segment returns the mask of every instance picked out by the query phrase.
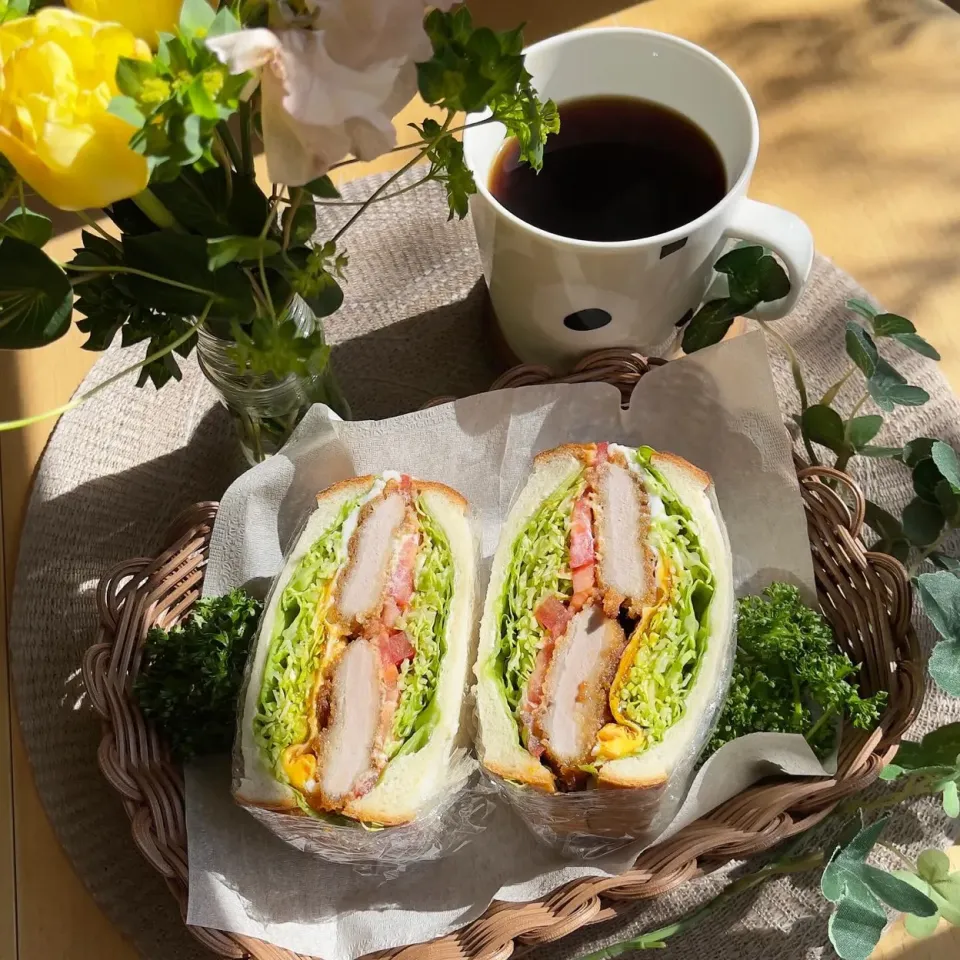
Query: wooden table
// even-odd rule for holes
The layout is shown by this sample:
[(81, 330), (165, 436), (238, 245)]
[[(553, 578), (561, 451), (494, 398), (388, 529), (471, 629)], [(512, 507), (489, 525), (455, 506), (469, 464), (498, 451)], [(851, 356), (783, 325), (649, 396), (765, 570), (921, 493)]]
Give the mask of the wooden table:
[[(960, 382), (960, 327), (955, 320), (960, 298), (960, 173), (956, 147), (960, 121), (960, 18), (936, 0), (656, 0), (631, 7), (623, 0), (471, 0), (476, 20), (504, 29), (525, 18), (528, 42), (581, 25), (587, 9), (610, 24), (652, 27), (684, 36), (713, 50), (737, 71), (756, 100), (761, 122), (762, 143), (752, 196), (793, 209), (810, 224), (819, 248), (892, 309), (910, 317), (943, 354), (943, 369), (954, 384)], [(60, 850), (38, 801), (10, 698), (4, 644), (0, 644), (0, 947), (0, 959), (127, 960), (136, 954), (97, 908)], [(54, 346), (23, 355), (0, 354), (0, 420), (49, 409), (67, 400), (96, 357), (78, 349), (82, 338), (74, 331)], [(0, 433), (0, 583), (0, 630), (6, 622), (20, 529), (31, 477), (53, 423), (48, 422), (17, 433)], [(960, 930), (951, 929), (925, 942), (908, 940), (896, 924), (878, 948), (878, 956), (930, 959), (960, 954)], [(392, 157), (346, 168), (352, 177), (389, 168)], [(61, 255), (76, 244), (75, 230), (53, 241)], [(420, 120), (423, 108), (412, 103), (397, 121)], [(683, 944), (671, 948), (682, 957)]]

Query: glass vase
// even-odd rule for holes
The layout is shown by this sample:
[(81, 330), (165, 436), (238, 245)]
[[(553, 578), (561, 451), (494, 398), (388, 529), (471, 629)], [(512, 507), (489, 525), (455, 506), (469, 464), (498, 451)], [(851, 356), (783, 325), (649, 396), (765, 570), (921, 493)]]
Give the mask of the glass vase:
[[(200, 368), (218, 392), (234, 423), (244, 455), (251, 465), (261, 462), (274, 454), (281, 448), (313, 403), (325, 403), (343, 418), (349, 418), (350, 412), (329, 361), (321, 373), (316, 375), (299, 375), (291, 373), (279, 378), (273, 374), (257, 374), (249, 369), (240, 369), (230, 352), (234, 341), (218, 337), (205, 327), (198, 329), (197, 354)], [(301, 333), (309, 334), (322, 327), (320, 321), (300, 297), (295, 297), (287, 309), (287, 318), (292, 319)]]

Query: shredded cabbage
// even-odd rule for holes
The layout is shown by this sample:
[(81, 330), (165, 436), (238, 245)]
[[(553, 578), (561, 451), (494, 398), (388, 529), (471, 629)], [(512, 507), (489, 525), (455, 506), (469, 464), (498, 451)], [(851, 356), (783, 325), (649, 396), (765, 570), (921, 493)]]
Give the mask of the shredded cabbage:
[(583, 489), (584, 471), (580, 470), (567, 479), (541, 505), (515, 540), (498, 604), (497, 615), (499, 642), (487, 664), (488, 671), (501, 685), (509, 708), (516, 714), (539, 651), (546, 633), (533, 615), (542, 598), (555, 593), (566, 599), (572, 595), (572, 578), (569, 566), (568, 540), (574, 503)]
[(280, 780), (288, 781), (279, 759), (288, 746), (305, 742), (309, 734), (308, 715), (308, 699), (322, 657), (326, 638), (322, 627), (318, 629), (317, 606), (325, 598), (327, 586), (345, 560), (343, 529), (347, 519), (356, 508), (360, 497), (346, 502), (329, 528), (318, 538), (298, 564), (280, 597), (273, 633), (264, 667), (256, 713), (252, 722), (254, 736), (270, 768)]
[(416, 652), (413, 658), (403, 663), (399, 678), (400, 696), (394, 719), (392, 756), (398, 753), (415, 753), (427, 743), (439, 719), (440, 710), (435, 697), (441, 662), (446, 653), (446, 627), (452, 601), (455, 575), (450, 545), (442, 529), (430, 515), (419, 497), (416, 504), (422, 536), (418, 552), (413, 596), (401, 624)]
[(690, 512), (677, 498), (667, 482), (651, 463), (652, 449), (641, 446), (636, 455), (637, 463), (644, 469), (647, 491), (663, 500), (665, 514), (651, 518), (650, 543), (662, 562), (670, 565), (670, 595), (652, 614), (644, 629), (644, 635), (636, 649), (633, 662), (620, 689), (616, 693), (620, 714), (645, 733), (642, 750), (660, 742), (668, 729), (684, 716), (687, 696), (698, 675), (709, 632), (709, 608), (715, 588), (715, 580), (702, 549), (698, 530)]

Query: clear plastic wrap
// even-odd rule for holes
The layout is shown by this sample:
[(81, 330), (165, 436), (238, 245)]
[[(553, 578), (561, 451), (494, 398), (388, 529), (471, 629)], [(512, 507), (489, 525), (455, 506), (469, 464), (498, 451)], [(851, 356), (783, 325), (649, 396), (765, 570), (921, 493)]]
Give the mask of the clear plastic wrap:
[[(263, 777), (263, 771), (248, 770), (249, 757), (244, 748), (244, 724), (252, 722), (246, 708), (251, 683), (262, 683), (262, 670), (257, 670), (258, 652), (269, 640), (258, 632), (257, 643), (248, 656), (241, 693), (232, 763), (234, 800), (275, 835), (300, 850), (334, 862), (355, 865), (358, 869), (393, 876), (410, 864), (449, 856), (483, 829), (493, 808), (493, 791), (481, 776), (476, 760), (468, 753), (471, 740), (469, 698), (465, 683), (459, 711), (459, 723), (440, 784), (429, 794), (411, 821), (394, 825), (369, 825), (336, 813), (326, 814), (310, 810), (304, 802), (292, 810), (286, 797), (282, 803), (247, 802), (243, 788), (249, 777)], [(457, 542), (453, 549), (455, 568), (463, 572), (463, 582), (454, 587), (455, 593), (450, 602), (451, 611), (462, 591), (466, 591), (471, 601), (464, 612), (469, 622), (459, 627), (466, 635), (466, 665), (471, 667), (475, 654), (477, 579), (479, 544), (476, 519), (468, 506), (466, 513), (469, 543)], [(275, 577), (265, 601), (262, 627), (273, 610), (273, 600), (288, 583), (295, 554), (313, 537), (304, 536), (314, 514), (313, 510), (302, 521), (292, 539), (280, 573)], [(289, 796), (295, 793), (290, 785), (284, 783), (277, 788)], [(377, 480), (391, 478), (394, 474), (384, 474)]]
[[(714, 491), (711, 486), (705, 493), (718, 524), (722, 547), (726, 554), (729, 589), (724, 603), (728, 630), (713, 640), (723, 642), (722, 654), (714, 660), (709, 698), (702, 706), (694, 728), (687, 731), (679, 753), (673, 756), (663, 781), (642, 787), (588, 787), (572, 791), (552, 793), (502, 777), (483, 767), (483, 774), (538, 839), (569, 859), (588, 860), (603, 857), (626, 845), (637, 845), (638, 849), (651, 844), (666, 830), (679, 811), (695, 775), (699, 757), (712, 735), (729, 687), (736, 653), (736, 603), (732, 578), (732, 562), (729, 539)], [(482, 735), (477, 737), (477, 752), (482, 765), (484, 759)], [(480, 731), (480, 715), (475, 720)]]
[[(483, 776), (510, 805), (539, 840), (569, 859), (588, 860), (603, 857), (630, 843), (645, 847), (654, 843), (678, 814), (695, 775), (699, 758), (712, 734), (728, 690), (737, 646), (731, 642), (714, 696), (686, 749), (673, 768), (666, 783), (658, 787), (643, 789), (587, 789), (565, 793), (548, 794), (535, 788), (505, 780), (483, 769)], [(482, 748), (478, 745), (478, 752), (482, 762)]]
[(394, 876), (406, 867), (419, 862), (440, 859), (456, 852), (475, 835), (483, 831), (493, 808), (492, 791), (479, 773), (476, 761), (461, 750), (451, 761), (447, 785), (434, 798), (435, 802), (411, 823), (399, 826), (372, 828), (343, 817), (324, 819), (270, 810), (252, 805), (240, 804), (274, 834), (299, 850), (339, 863), (352, 864), (362, 869)]

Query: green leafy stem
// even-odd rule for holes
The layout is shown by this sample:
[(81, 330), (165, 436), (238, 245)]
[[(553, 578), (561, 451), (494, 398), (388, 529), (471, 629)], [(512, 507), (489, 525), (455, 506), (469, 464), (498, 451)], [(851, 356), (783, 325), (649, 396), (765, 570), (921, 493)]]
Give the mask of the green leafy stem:
[[(834, 906), (828, 929), (832, 944), (842, 960), (866, 960), (874, 950), (887, 923), (884, 905), (907, 915), (907, 931), (917, 937), (931, 935), (941, 917), (960, 927), (960, 871), (951, 873), (948, 858), (940, 850), (927, 850), (913, 864), (899, 849), (879, 839), (889, 819), (888, 815), (868, 824), (867, 815), (896, 808), (906, 800), (941, 793), (949, 815), (960, 816), (956, 787), (960, 777), (960, 723), (947, 725), (917, 743), (903, 742), (896, 764), (886, 767), (884, 780), (904, 779), (904, 787), (867, 802), (856, 796), (839, 805), (827, 819), (844, 823), (836, 837), (819, 849), (799, 851), (806, 841), (802, 835), (787, 844), (766, 865), (740, 876), (704, 905), (671, 923), (586, 955), (580, 960), (606, 960), (628, 952), (665, 947), (670, 939), (691, 931), (745, 893), (779, 877), (822, 869), (821, 891)], [(901, 869), (889, 872), (866, 861), (877, 846), (891, 852)]]
[[(67, 333), (74, 311), (88, 350), (105, 350), (119, 334), (123, 347), (147, 340), (138, 386), (150, 381), (158, 388), (182, 376), (176, 356), (187, 356), (195, 344), (200, 313), (209, 332), (232, 343), (228, 350), (241, 374), (319, 377), (330, 357), (319, 321), (341, 308), (348, 257), (342, 247), (347, 233), (370, 206), (432, 181), (444, 186), (451, 217), (464, 217), (476, 186), (457, 134), (468, 128), (497, 121), (519, 142), (522, 159), (539, 169), (546, 138), (560, 126), (555, 104), (538, 98), (525, 68), (521, 30), (498, 32), (474, 25), (466, 7), (430, 11), (423, 20), (433, 55), (416, 66), (420, 94), (442, 117), (411, 124), (419, 138), (395, 149), (413, 151), (411, 158), (362, 201), (344, 201), (328, 174), (301, 186), (274, 184), (268, 195), (254, 180), (253, 143), (262, 126), (259, 95), (248, 97), (250, 74), (231, 75), (204, 41), (249, 26), (264, 25), (266, 6), (253, 0), (214, 9), (206, 0), (184, 0), (177, 30), (161, 36), (152, 60), (119, 59), (116, 76), (118, 92), (108, 109), (134, 128), (130, 146), (145, 157), (151, 174), (148, 189), (105, 210), (119, 236), (82, 210), (82, 246), (71, 261), (59, 265), (42, 250), (52, 234), (51, 220), (27, 208), (27, 190), (10, 165), (0, 156), (0, 211), (20, 200), (0, 226), (0, 349), (28, 349), (52, 343)], [(317, 240), (317, 206), (340, 205), (349, 214), (330, 238)], [(90, 391), (64, 407), (0, 425), (1, 431), (60, 414), (84, 401)], [(401, 176), (423, 161), (427, 169), (414, 183), (393, 189)], [(456, 116), (487, 111), (486, 118), (456, 125)], [(303, 298), (310, 311), (292, 310), (296, 297)]]
[[(868, 500), (865, 521), (878, 537), (869, 549), (893, 556), (908, 566), (922, 609), (940, 636), (928, 664), (931, 677), (945, 692), (960, 698), (960, 561), (945, 552), (945, 545), (960, 523), (960, 459), (951, 444), (924, 436), (898, 445), (874, 443), (889, 413), (928, 402), (927, 391), (908, 382), (881, 352), (881, 345), (904, 348), (934, 361), (940, 356), (905, 317), (880, 311), (861, 299), (846, 303), (853, 316), (846, 321), (844, 343), (850, 366), (813, 404), (798, 356), (787, 338), (768, 321), (760, 327), (787, 356), (800, 406), (792, 418), (811, 464), (819, 465), (832, 453), (834, 468), (845, 471), (856, 457), (888, 458), (909, 471), (915, 496), (898, 517)], [(931, 732), (918, 742), (903, 740), (895, 759), (880, 775), (898, 786), (869, 802), (855, 796), (837, 807), (830, 818), (859, 815), (832, 847), (793, 857), (794, 844), (762, 868), (739, 878), (707, 904), (680, 920), (590, 955), (586, 960), (612, 957), (628, 951), (666, 946), (667, 940), (692, 929), (738, 895), (783, 874), (823, 868), (821, 891), (834, 906), (829, 925), (830, 940), (842, 960), (867, 960), (886, 926), (885, 906), (906, 914), (906, 930), (917, 937), (930, 935), (942, 918), (960, 927), (960, 871), (951, 872), (949, 859), (941, 850), (926, 850), (914, 864), (900, 851), (879, 840), (887, 819), (869, 823), (861, 818), (921, 797), (939, 796), (946, 815), (960, 817), (960, 723), (950, 723)], [(735, 317), (786, 294), (790, 285), (777, 261), (760, 247), (735, 248), (717, 262), (716, 269), (728, 278), (729, 296), (706, 303), (691, 320), (682, 340), (688, 353), (713, 344), (725, 335)], [(887, 847), (903, 869), (887, 871), (867, 862), (876, 846)], [(836, 407), (843, 396), (849, 397), (845, 415)], [(809, 623), (797, 635), (811, 640)], [(740, 705), (741, 711), (759, 707), (751, 701)], [(879, 412), (860, 412), (871, 402)], [(754, 611), (769, 620), (762, 604)]]

